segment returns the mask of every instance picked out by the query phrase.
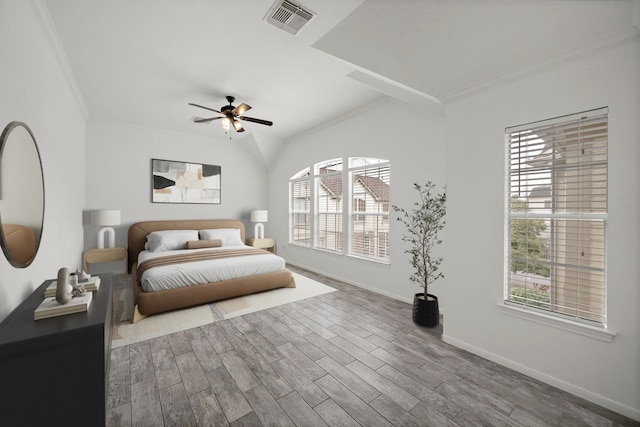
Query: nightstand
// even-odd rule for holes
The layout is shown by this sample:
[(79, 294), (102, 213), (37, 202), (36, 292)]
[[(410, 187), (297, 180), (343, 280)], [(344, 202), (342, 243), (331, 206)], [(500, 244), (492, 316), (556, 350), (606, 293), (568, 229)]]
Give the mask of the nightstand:
[(116, 247), (112, 248), (94, 248), (87, 251), (84, 256), (84, 271), (89, 272), (89, 264), (96, 263), (103, 263), (121, 261), (125, 261), (125, 274), (128, 278), (128, 264), (127, 266), (128, 255), (127, 250), (123, 247)]
[(275, 254), (275, 240), (272, 238), (264, 238), (258, 239), (254, 238), (250, 238), (247, 242), (248, 245), (251, 246), (258, 248), (265, 249)]

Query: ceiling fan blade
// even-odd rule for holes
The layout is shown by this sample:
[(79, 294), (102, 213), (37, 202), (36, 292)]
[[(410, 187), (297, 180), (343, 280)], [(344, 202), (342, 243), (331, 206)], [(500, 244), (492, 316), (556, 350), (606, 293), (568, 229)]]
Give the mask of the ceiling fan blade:
[(188, 103), (188, 105), (189, 105), (201, 108), (218, 113), (219, 114), (223, 114), (220, 111), (207, 107), (200, 105), (192, 103)]
[(232, 113), (236, 116), (242, 115), (245, 112), (251, 109), (252, 107), (244, 103), (241, 104), (233, 109)]
[(273, 122), (265, 120), (250, 117), (244, 116), (240, 116), (242, 117), (238, 117), (238, 119), (261, 124), (269, 126), (273, 126)]
[(224, 117), (214, 117), (212, 118), (196, 118), (192, 121), (195, 123), (205, 123), (213, 121), (214, 120), (221, 119)]
[(234, 119), (232, 122), (232, 123), (234, 127), (237, 132), (244, 132), (244, 129), (241, 123), (238, 121)]

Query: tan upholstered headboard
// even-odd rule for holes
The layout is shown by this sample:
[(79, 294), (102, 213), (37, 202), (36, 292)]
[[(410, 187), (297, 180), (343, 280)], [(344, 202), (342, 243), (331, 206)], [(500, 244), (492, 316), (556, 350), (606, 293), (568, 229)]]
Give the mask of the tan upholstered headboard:
[(146, 242), (146, 236), (153, 231), (190, 229), (197, 230), (221, 228), (236, 228), (240, 230), (242, 240), (245, 241), (245, 227), (243, 222), (239, 220), (227, 219), (217, 219), (213, 220), (160, 220), (139, 222), (131, 225), (128, 230), (128, 266), (130, 271), (132, 266), (137, 260), (139, 253), (144, 250), (144, 246)]

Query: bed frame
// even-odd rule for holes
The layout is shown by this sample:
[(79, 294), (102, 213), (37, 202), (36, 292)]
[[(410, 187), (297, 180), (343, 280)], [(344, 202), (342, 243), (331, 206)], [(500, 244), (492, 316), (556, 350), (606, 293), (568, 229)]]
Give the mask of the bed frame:
[(208, 283), (184, 288), (152, 292), (144, 292), (137, 280), (137, 259), (140, 252), (144, 250), (147, 235), (153, 231), (187, 229), (192, 229), (196, 230), (222, 228), (236, 228), (240, 229), (242, 241), (245, 241), (245, 230), (244, 223), (239, 220), (222, 219), (218, 220), (169, 220), (147, 221), (132, 224), (128, 230), (128, 267), (131, 273), (135, 307), (132, 322), (134, 323), (149, 315), (193, 306), (224, 299), (283, 287), (295, 287), (295, 282), (292, 274), (289, 270), (212, 283)]

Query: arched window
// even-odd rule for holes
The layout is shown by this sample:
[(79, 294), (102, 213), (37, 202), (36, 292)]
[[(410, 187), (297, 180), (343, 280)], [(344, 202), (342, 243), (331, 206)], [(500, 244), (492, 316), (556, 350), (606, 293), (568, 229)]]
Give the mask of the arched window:
[(353, 157), (332, 159), (316, 163), (300, 171), (291, 177), (289, 182), (290, 202), (289, 243), (312, 248), (385, 263), (389, 263), (389, 218), (390, 166), (388, 160), (368, 157)]

